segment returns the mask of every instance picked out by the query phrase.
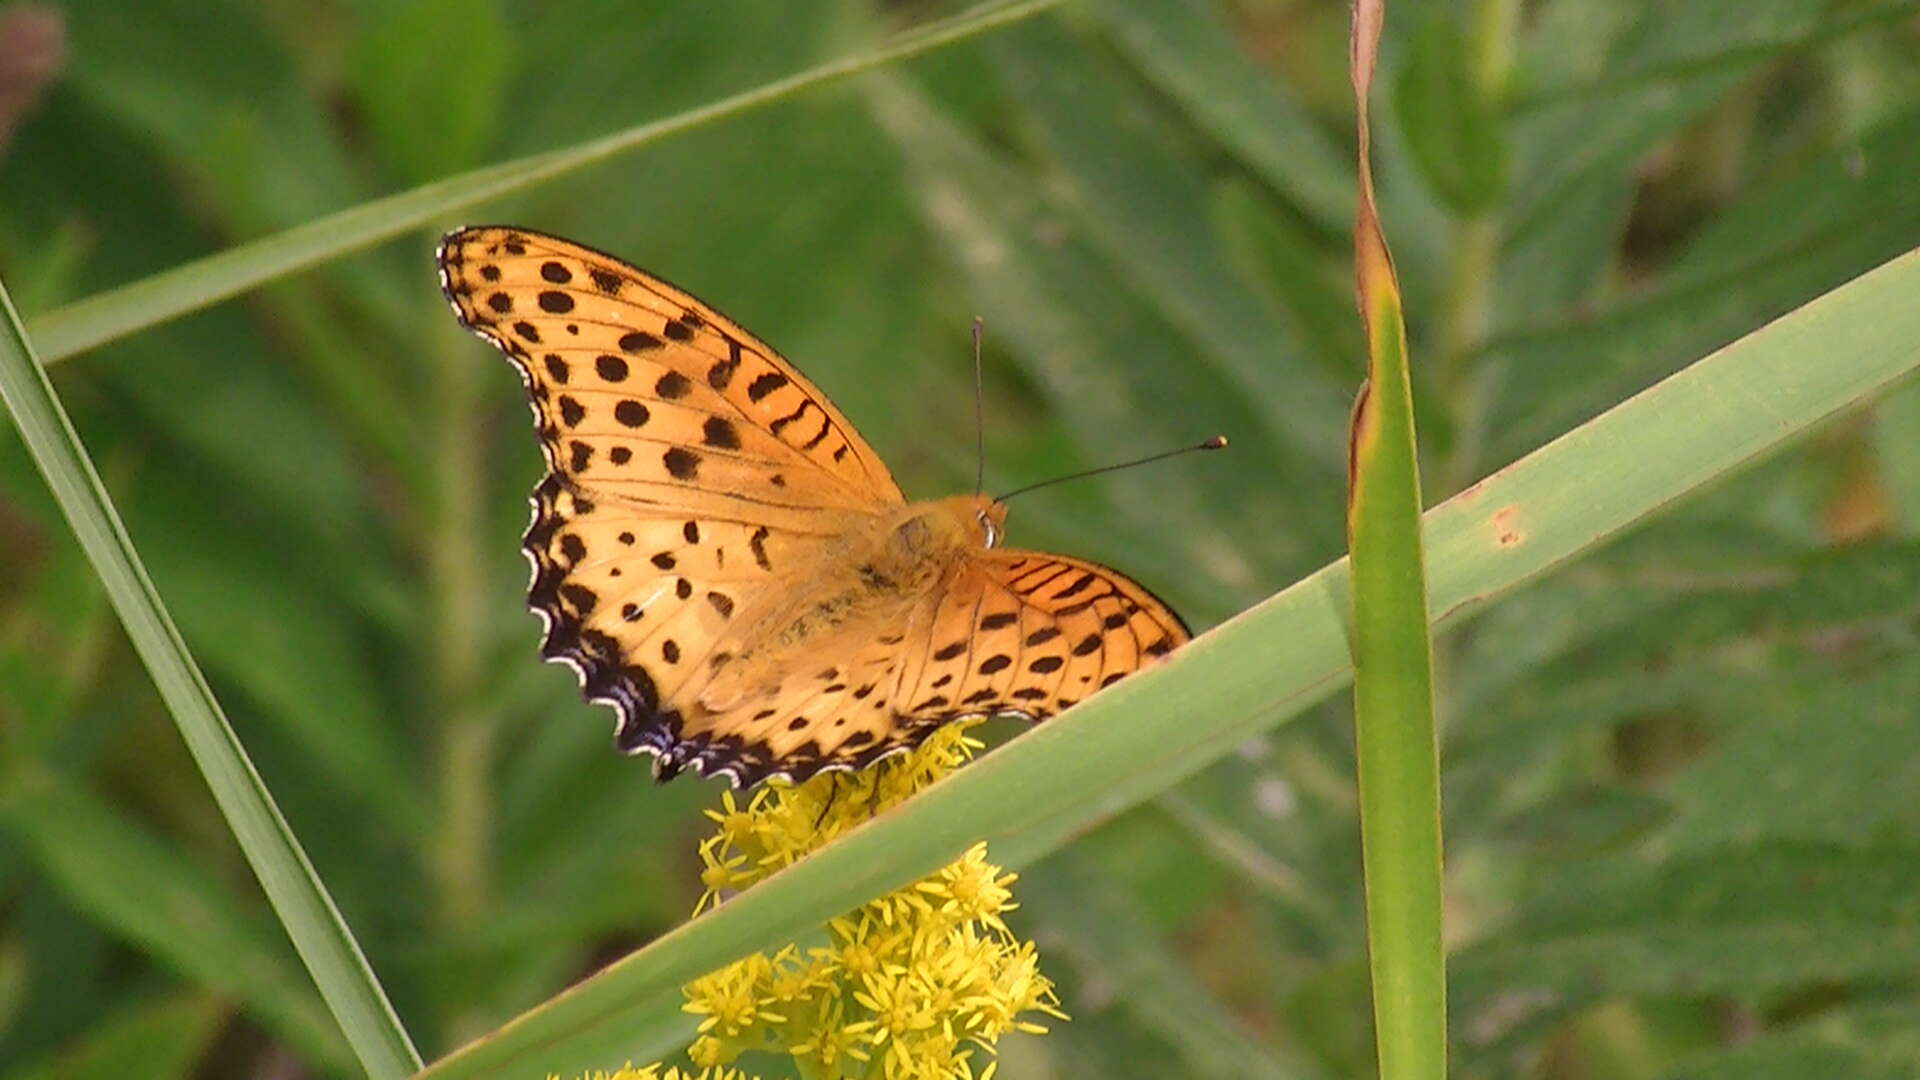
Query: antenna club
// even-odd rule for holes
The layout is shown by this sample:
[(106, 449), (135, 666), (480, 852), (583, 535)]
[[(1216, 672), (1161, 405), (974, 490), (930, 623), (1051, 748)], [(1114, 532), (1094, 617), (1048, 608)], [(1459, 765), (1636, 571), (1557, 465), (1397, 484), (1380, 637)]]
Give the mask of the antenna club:
[(1198, 445), (1195, 449), (1208, 450), (1214, 450), (1226, 448), (1229, 444), (1227, 437), (1223, 435), (1217, 435)]

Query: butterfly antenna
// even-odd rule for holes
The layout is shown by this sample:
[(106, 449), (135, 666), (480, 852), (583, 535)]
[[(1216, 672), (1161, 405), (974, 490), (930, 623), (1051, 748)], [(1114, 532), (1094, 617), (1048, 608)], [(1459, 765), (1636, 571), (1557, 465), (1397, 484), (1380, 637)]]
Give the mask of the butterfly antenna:
[(972, 325), (972, 333), (975, 385), (976, 437), (976, 496), (984, 490), (984, 417), (982, 363), (983, 318), (976, 315)]
[(1081, 471), (1034, 483), (997, 497), (995, 501), (1003, 502), (1017, 495), (1060, 483), (1125, 469), (1196, 451), (1218, 450), (1228, 446), (1228, 439), (1222, 435), (1217, 435), (1198, 444), (1155, 454), (1133, 460)]

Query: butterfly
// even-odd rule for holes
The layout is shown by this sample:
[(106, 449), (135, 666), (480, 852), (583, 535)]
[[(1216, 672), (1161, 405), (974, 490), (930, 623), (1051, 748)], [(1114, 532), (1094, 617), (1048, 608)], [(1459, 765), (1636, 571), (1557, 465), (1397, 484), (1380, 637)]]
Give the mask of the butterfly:
[(745, 787), (776, 776), (798, 783), (822, 771), (858, 769), (911, 747), (958, 717), (1013, 714), (1038, 723), (1163, 656), (1190, 638), (1182, 619), (1144, 587), (1109, 568), (1069, 556), (1000, 547), (1007, 507), (981, 494), (908, 502), (880, 458), (825, 395), (767, 344), (688, 293), (609, 254), (520, 227), (461, 228), (444, 236), (437, 257), (441, 286), (460, 323), (509, 356), (525, 385), (548, 471), (535, 488), (523, 548), (534, 568), (527, 601), (544, 623), (543, 656), (575, 670), (587, 699), (615, 709), (617, 749), (652, 755), (659, 780), (689, 770)]

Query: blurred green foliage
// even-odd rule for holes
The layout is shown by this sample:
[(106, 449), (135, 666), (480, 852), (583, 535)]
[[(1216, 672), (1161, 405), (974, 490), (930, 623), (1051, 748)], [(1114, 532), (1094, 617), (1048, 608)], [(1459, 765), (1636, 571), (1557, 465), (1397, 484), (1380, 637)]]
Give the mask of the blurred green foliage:
[[(1013, 539), (1120, 563), (1207, 627), (1340, 553), (1345, 410), (1360, 366), (1345, 242), (1351, 203), (1343, 4), (1314, 0), (1097, 2), (640, 151), (475, 214), (571, 235), (680, 281), (776, 343), (836, 398), (917, 496), (964, 488), (973, 472), (967, 321), (987, 316), (988, 486), (1003, 487), (1225, 430), (1235, 450), (1036, 494), (1015, 507)], [(1497, 607), (1441, 644), (1455, 1068), (1464, 1077), (1913, 1076), (1920, 1068), (1920, 394), (1910, 388)], [(516, 540), (538, 464), (514, 377), (447, 315), (421, 234), (63, 363), (55, 376), (151, 570), (258, 765), (427, 1055), (482, 1033), (683, 918), (699, 888), (691, 852), (709, 787), (649, 784), (561, 669), (537, 664)], [(1389, 11), (1376, 118), (1382, 212), (1404, 283), (1434, 501), (1735, 336), (1920, 242), (1920, 17), (1910, 2), (1404, 4)], [(28, 316), (402, 187), (674, 113), (825, 60), (943, 12), (932, 3), (634, 4), (92, 0), (69, 6), (46, 91), (15, 118), (0, 166), (0, 271)], [(351, 1074), (354, 1069), (32, 466), (11, 432), (0, 436), (0, 1077)], [(1367, 1076), (1370, 1070), (1347, 709), (1333, 703), (1026, 872), (1027, 913), (1076, 1020), (1008, 1054), (1001, 1075)], [(0, 65), (50, 41), (18, 34), (18, 8), (0, 10)]]

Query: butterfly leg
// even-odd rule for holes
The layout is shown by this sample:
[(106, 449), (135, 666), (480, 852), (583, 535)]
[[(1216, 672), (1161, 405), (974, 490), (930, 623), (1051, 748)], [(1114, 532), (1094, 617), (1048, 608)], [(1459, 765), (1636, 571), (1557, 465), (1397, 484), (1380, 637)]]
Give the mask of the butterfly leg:
[(840, 778), (837, 773), (828, 773), (829, 795), (814, 823), (814, 830), (818, 831), (837, 798), (840, 788)]

